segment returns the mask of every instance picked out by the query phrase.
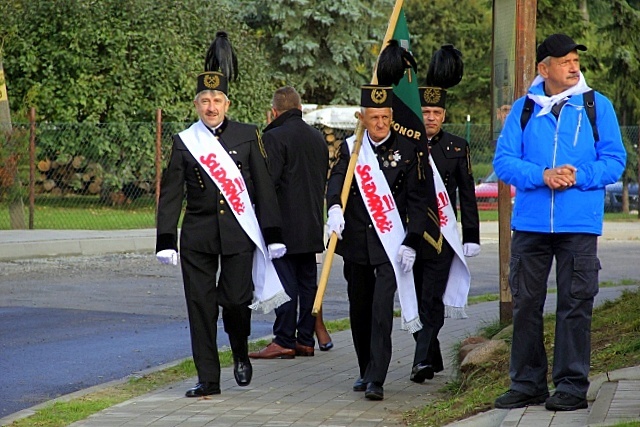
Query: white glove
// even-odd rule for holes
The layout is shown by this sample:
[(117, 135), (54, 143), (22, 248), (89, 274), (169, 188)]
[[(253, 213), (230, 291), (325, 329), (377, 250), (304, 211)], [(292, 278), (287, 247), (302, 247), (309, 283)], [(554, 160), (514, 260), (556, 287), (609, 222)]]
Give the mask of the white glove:
[(480, 254), (481, 248), (479, 244), (473, 243), (464, 243), (463, 248), (463, 252), (464, 256), (469, 257), (474, 257)]
[(342, 239), (342, 231), (344, 230), (345, 222), (343, 214), (342, 209), (339, 205), (335, 204), (336, 205), (331, 206), (328, 212), (327, 227), (327, 231), (329, 239), (334, 231), (339, 239)]
[(397, 261), (400, 262), (404, 273), (409, 273), (412, 269), (415, 262), (416, 254), (415, 250), (405, 245), (401, 245), (397, 255)]
[(162, 264), (173, 265), (177, 265), (179, 257), (178, 253), (172, 249), (166, 249), (158, 252), (156, 255), (157, 260)]
[(268, 254), (270, 259), (275, 259), (280, 258), (286, 254), (287, 250), (287, 249), (285, 245), (281, 243), (274, 243), (268, 245)]

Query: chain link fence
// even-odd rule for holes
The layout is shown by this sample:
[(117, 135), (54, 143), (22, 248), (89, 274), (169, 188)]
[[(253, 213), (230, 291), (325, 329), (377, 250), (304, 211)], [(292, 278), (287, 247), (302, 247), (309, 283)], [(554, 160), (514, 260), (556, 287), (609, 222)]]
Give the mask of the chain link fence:
[[(0, 230), (32, 228), (37, 229), (130, 229), (155, 227), (155, 212), (158, 181), (170, 153), (172, 135), (188, 127), (189, 123), (122, 123), (100, 124), (76, 123), (16, 123), (6, 135), (5, 142), (0, 149)], [(468, 123), (463, 125), (447, 124), (444, 129), (470, 141), (474, 177), (479, 180), (490, 173), (495, 144), (491, 136), (490, 125)], [(350, 129), (336, 129), (318, 126), (325, 136), (330, 152), (330, 164), (334, 161), (338, 145), (354, 131)], [(629, 153), (630, 164), (637, 164), (638, 127), (622, 127), (622, 131)], [(630, 181), (637, 182), (637, 170)]]

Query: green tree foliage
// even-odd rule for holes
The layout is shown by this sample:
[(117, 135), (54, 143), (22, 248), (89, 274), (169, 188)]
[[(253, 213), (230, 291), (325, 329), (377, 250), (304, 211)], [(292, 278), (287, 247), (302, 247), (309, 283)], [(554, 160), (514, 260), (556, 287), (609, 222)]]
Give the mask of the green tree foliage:
[(452, 123), (460, 123), (466, 120), (466, 116), (470, 115), (474, 123), (489, 123), (491, 118), (491, 105), (490, 101), (492, 8), (492, 0), (467, 0), (463, 4), (449, 0), (435, 0), (427, 2), (420, 0), (404, 0), (410, 33), (413, 39), (412, 50), (419, 65), (419, 83), (424, 84), (430, 60), (434, 52), (444, 44), (452, 44), (462, 52), (464, 64), (464, 75), (461, 83), (449, 90), (447, 96), (447, 122)]
[(271, 62), (276, 65), (278, 71), (273, 75), (281, 83), (291, 84), (297, 88), (306, 102), (321, 104), (353, 104), (359, 101), (359, 86), (371, 80), (373, 67), (393, 4), (391, 0), (285, 0), (277, 2), (268, 0), (257, 0), (240, 4), (240, 11), (247, 24), (263, 35)]
[(242, 120), (261, 122), (273, 88), (268, 67), (257, 41), (232, 15), (228, 9), (214, 2), (155, 0), (102, 0), (94, 1), (64, 0), (4, 0), (0, 5), (3, 22), (0, 26), (0, 35), (5, 51), (5, 69), (13, 110), (22, 110), (29, 106), (36, 106), (40, 120), (63, 122), (112, 122), (153, 121), (156, 109), (161, 108), (166, 121), (186, 121), (195, 118), (192, 102), (197, 74), (203, 71), (205, 53), (217, 30), (227, 30), (238, 53), (242, 83), (232, 83), (230, 91), (233, 102), (231, 114)]
[(12, 111), (25, 112), (30, 107), (36, 107), (38, 123), (38, 156), (66, 164), (63, 160), (76, 156), (85, 156), (88, 162), (99, 162), (104, 191), (116, 190), (129, 183), (154, 180), (155, 130), (153, 126), (157, 109), (162, 109), (166, 128), (170, 127), (166, 122), (182, 122), (178, 130), (184, 129), (184, 123), (197, 118), (193, 105), (197, 75), (203, 71), (205, 54), (218, 29), (227, 31), (239, 57), (239, 80), (230, 84), (231, 116), (243, 121), (263, 123), (275, 85), (258, 39), (240, 22), (235, 19), (230, 9), (214, 2), (159, 0), (99, 0), (91, 1), (69, 0), (5, 0), (0, 3), (0, 46), (4, 46), (4, 66)]

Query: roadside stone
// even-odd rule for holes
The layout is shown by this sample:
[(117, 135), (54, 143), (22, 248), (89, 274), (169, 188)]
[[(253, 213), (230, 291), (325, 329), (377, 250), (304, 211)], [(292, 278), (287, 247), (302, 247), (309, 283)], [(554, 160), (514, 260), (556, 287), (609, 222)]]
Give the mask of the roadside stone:
[(504, 351), (508, 350), (508, 344), (503, 340), (488, 340), (488, 341), (481, 343), (467, 354), (461, 363), (460, 368), (463, 372), (474, 366), (478, 366), (495, 358), (495, 354)]
[(492, 339), (497, 340), (505, 340), (510, 342), (512, 339), (513, 330), (513, 326), (514, 325), (510, 324), (496, 334)]

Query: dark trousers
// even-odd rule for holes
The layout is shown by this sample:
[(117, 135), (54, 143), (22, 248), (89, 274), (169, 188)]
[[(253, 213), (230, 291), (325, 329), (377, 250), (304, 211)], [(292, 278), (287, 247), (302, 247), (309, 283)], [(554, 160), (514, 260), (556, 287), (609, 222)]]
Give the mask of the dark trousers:
[(344, 276), (348, 284), (349, 311), (352, 335), (359, 366), (361, 378), (367, 383), (374, 382), (382, 385), (385, 381), (392, 354), (392, 345), (391, 336), (393, 320), (394, 297), (397, 286), (393, 267), (390, 262), (377, 265), (362, 265), (344, 261)]
[(306, 346), (315, 347), (315, 342), (313, 337), (315, 324), (315, 317), (311, 314), (317, 290), (317, 269), (315, 253), (285, 255), (281, 258), (273, 260), (274, 265), (285, 291), (292, 300), (282, 305), (275, 310), (276, 316), (273, 329), (274, 335), (274, 342), (283, 347), (294, 349), (296, 342)]
[(552, 375), (556, 390), (585, 398), (589, 385), (588, 380), (591, 344), (591, 321), (594, 298), (598, 291), (598, 274), (600, 263), (597, 257), (597, 235), (568, 233), (556, 234), (520, 232), (515, 231), (512, 238), (509, 283), (513, 299), (513, 335), (510, 370), (511, 388), (530, 395), (542, 394), (548, 390), (547, 381), (548, 363), (543, 340), (543, 311), (547, 290), (547, 282), (554, 257), (556, 262), (557, 296), (554, 358)]
[(437, 258), (430, 260), (417, 260), (413, 269), (420, 319), (423, 325), (422, 329), (414, 334), (416, 345), (413, 366), (420, 363), (431, 365), (436, 373), (444, 369), (438, 334), (444, 324), (445, 308), (442, 298), (445, 291), (453, 258), (455, 253), (449, 244), (445, 240), (441, 252)]
[[(181, 264), (190, 329), (192, 352), (198, 374), (199, 382), (209, 382), (220, 383), (220, 366), (217, 343), (217, 323), (219, 312), (219, 306), (222, 307), (222, 317), (225, 331), (228, 333), (234, 357), (248, 360), (247, 349), (247, 340), (250, 334), (251, 311), (249, 307), (253, 296), (252, 266), (253, 252), (247, 252), (224, 256), (182, 249), (181, 254)], [(220, 265), (220, 277), (216, 285), (216, 276)]]

